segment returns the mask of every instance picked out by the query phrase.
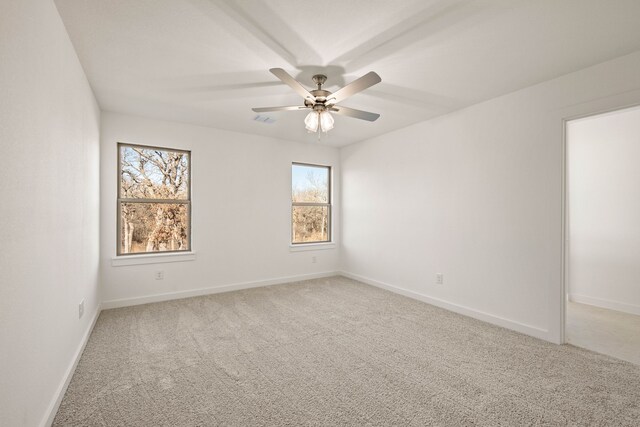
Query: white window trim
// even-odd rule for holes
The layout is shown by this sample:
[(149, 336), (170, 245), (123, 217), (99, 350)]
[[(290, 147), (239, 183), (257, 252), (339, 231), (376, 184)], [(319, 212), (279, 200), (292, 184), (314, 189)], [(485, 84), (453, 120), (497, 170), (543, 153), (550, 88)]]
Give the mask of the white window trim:
[(111, 265), (114, 267), (148, 264), (153, 264), (177, 262), (192, 261), (196, 260), (196, 252), (191, 251), (189, 252), (180, 252), (144, 254), (116, 256), (111, 258)]
[[(308, 251), (317, 250), (333, 249), (336, 247), (336, 243), (333, 237), (334, 218), (333, 187), (333, 180), (334, 166), (332, 165), (319, 164), (293, 161), (290, 166), (299, 165), (314, 167), (328, 168), (329, 172), (329, 203), (325, 204), (329, 207), (329, 233), (330, 241), (320, 241), (304, 243), (293, 243), (293, 237), (291, 225), (292, 218), (290, 217), (290, 240), (289, 244), (290, 252)], [(291, 214), (294, 204), (292, 200), (290, 201), (290, 216)], [(292, 175), (290, 174), (290, 182), (292, 182)], [(293, 170), (290, 167), (290, 173)]]
[[(191, 150), (179, 148), (172, 148), (123, 142), (116, 142), (118, 181), (116, 195), (116, 206), (117, 210), (116, 217), (116, 255), (112, 260), (112, 266), (146, 264), (152, 264), (157, 262), (141, 262), (137, 263), (131, 262), (114, 264), (115, 260), (127, 258), (131, 256), (140, 257), (148, 256), (153, 257), (160, 255), (194, 254), (192, 239), (193, 235), (192, 231), (192, 207), (191, 164)], [(188, 156), (188, 197), (186, 201), (182, 199), (177, 199), (175, 203), (186, 204), (188, 207), (188, 227), (189, 233), (188, 238), (190, 250), (182, 252), (161, 253), (149, 252), (134, 252), (126, 254), (120, 254), (121, 236), (120, 237), (121, 229), (121, 214), (120, 207), (123, 200), (121, 197), (121, 186), (120, 181), (122, 174), (121, 154), (120, 147), (123, 146), (136, 147), (148, 149), (155, 149), (163, 151), (186, 152)], [(191, 259), (177, 259), (173, 260), (161, 261), (168, 262), (187, 261)], [(142, 198), (138, 200), (146, 200)]]
[(317, 243), (306, 243), (290, 244), (289, 247), (290, 252), (309, 251), (335, 249), (337, 246), (335, 242), (319, 242)]

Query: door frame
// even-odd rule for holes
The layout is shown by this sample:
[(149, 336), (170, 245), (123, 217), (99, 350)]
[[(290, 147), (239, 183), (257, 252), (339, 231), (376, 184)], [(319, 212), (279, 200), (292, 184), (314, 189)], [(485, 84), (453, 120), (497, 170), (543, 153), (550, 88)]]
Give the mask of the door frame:
[(640, 107), (640, 102), (636, 102), (630, 104), (598, 110), (597, 111), (569, 116), (562, 118), (562, 228), (562, 263), (561, 308), (560, 343), (567, 344), (566, 328), (567, 318), (567, 308), (570, 273), (570, 265), (569, 261), (570, 253), (569, 224), (569, 203), (568, 192), (569, 188), (568, 177), (569, 169), (568, 165), (569, 159), (567, 131), (568, 123), (572, 121), (616, 112)]

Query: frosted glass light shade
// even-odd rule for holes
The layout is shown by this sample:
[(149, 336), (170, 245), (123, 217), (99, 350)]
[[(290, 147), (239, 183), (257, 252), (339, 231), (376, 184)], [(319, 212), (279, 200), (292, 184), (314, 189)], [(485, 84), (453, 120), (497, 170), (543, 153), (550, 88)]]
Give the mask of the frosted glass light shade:
[(311, 111), (306, 117), (304, 121), (306, 129), (311, 132), (317, 132), (319, 123), (319, 113), (315, 111)]
[(333, 129), (334, 125), (334, 120), (330, 113), (326, 111), (323, 111), (320, 115), (320, 125), (323, 132), (327, 132), (332, 129)]

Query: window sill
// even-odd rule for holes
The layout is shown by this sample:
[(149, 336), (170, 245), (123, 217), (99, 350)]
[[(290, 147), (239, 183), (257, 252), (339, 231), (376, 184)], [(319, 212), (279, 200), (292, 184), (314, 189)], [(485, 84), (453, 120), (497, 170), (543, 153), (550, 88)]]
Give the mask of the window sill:
[(111, 263), (113, 267), (137, 265), (150, 264), (177, 262), (192, 261), (196, 259), (196, 252), (185, 252), (183, 253), (167, 253), (147, 254), (135, 255), (117, 256), (112, 258)]
[(324, 242), (322, 243), (315, 243), (295, 244), (297, 245), (290, 244), (289, 248), (290, 252), (309, 251), (321, 250), (334, 249), (336, 248), (336, 242)]

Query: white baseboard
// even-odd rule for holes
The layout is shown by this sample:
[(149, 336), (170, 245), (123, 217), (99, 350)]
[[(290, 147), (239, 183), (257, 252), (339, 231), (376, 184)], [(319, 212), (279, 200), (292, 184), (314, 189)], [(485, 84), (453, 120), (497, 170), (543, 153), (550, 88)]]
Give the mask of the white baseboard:
[(440, 299), (431, 297), (392, 285), (341, 270), (340, 274), (346, 277), (405, 296), (460, 314), (515, 331), (551, 342), (555, 342), (547, 330), (490, 314), (457, 304)]
[(569, 294), (569, 300), (573, 302), (590, 305), (598, 307), (617, 311), (636, 315), (640, 315), (640, 306), (621, 302), (603, 299), (577, 294)]
[(294, 282), (334, 276), (341, 274), (336, 271), (328, 271), (324, 272), (284, 277), (263, 280), (238, 283), (213, 287), (173, 292), (146, 296), (106, 301), (102, 301), (102, 309), (108, 309), (125, 307), (157, 302), (193, 297), (253, 288)]
[(46, 427), (51, 426), (53, 422), (66, 391), (91, 334), (102, 309), (100, 305), (98, 305), (95, 314), (83, 336), (81, 341), (74, 355), (71, 363), (64, 374), (63, 380), (57, 390), (40, 424), (41, 427)]

